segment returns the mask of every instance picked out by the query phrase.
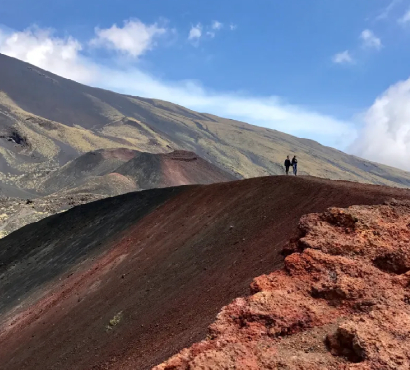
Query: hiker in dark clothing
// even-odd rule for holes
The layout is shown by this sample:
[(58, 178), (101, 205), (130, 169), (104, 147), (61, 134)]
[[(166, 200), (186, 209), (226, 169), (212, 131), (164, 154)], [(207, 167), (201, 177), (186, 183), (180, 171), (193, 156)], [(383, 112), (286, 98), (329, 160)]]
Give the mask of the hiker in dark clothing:
[(289, 157), (288, 155), (284, 163), (285, 168), (286, 172), (286, 175), (288, 175), (290, 166), (291, 166), (291, 162), (289, 158)]
[(296, 156), (296, 154), (293, 158), (291, 163), (293, 168), (293, 172), (296, 177), (297, 174), (297, 161), (298, 163)]

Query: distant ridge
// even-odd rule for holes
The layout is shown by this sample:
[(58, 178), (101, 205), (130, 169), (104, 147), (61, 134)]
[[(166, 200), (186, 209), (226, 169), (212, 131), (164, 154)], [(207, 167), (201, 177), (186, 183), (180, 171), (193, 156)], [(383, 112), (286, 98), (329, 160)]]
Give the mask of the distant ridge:
[[(155, 154), (120, 148), (118, 149), (103, 149), (84, 154), (48, 175), (40, 186), (42, 193), (48, 195), (61, 191), (92, 193), (98, 193), (102, 195), (117, 195), (132, 191), (192, 184), (206, 184), (236, 180), (234, 176), (204, 160), (194, 153), (180, 150), (162, 154)], [(99, 189), (99, 184), (109, 186), (105, 190)]]
[(0, 238), (30, 223), (35, 222), (54, 214), (84, 203), (110, 196), (118, 195), (134, 191), (183, 185), (216, 183), (235, 180), (235, 177), (201, 158), (194, 153), (185, 151), (174, 151), (170, 153), (162, 154), (146, 153), (128, 149), (103, 149), (84, 154), (44, 176), (35, 192), (31, 193), (21, 191), (14, 196), (24, 195), (29, 201), (16, 199), (0, 199)]

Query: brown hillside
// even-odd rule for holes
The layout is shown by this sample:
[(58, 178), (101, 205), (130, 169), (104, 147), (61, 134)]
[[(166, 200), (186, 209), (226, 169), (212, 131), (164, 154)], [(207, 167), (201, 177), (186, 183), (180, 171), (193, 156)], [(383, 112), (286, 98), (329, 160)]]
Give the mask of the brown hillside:
[(13, 196), (34, 192), (40, 185), (46, 175), (85, 153), (103, 149), (123, 148), (152, 153), (166, 153), (176, 149), (194, 152), (202, 158), (239, 178), (283, 174), (283, 164), (287, 154), (299, 155), (300, 174), (329, 178), (405, 187), (410, 186), (410, 173), (367, 161), (321, 145), (311, 140), (301, 139), (274, 130), (258, 127), (245, 123), (193, 111), (168, 102), (124, 95), (79, 84), (15, 59), (0, 54), (0, 195)]
[(236, 297), (246, 295), (253, 277), (271, 272), (283, 266), (282, 248), (298, 231), (297, 225), (301, 216), (308, 213), (325, 211), (329, 206), (344, 207), (354, 204), (379, 204), (391, 198), (410, 199), (410, 191), (383, 187), (325, 180), (282, 176), (262, 178), (209, 185), (159, 189), (127, 194), (76, 207), (67, 212), (27, 226), (0, 240), (0, 322), (0, 362), (6, 370), (42, 369), (148, 369), (181, 350), (206, 337), (208, 328), (221, 308)]
[(12, 198), (0, 198), (0, 237), (3, 237), (29, 223), (38, 221), (53, 214), (64, 211), (80, 204), (110, 196), (119, 195), (133, 191), (174, 186), (196, 184), (207, 184), (235, 180), (233, 176), (199, 157), (195, 153), (183, 151), (176, 151), (166, 154), (160, 154), (144, 153), (127, 149), (121, 148), (117, 149), (106, 149), (87, 153), (68, 163), (59, 169), (47, 175), (36, 192), (47, 196), (36, 197), (31, 194), (27, 196), (28, 200)]
[(94, 193), (102, 195), (119, 195), (131, 191), (182, 185), (199, 184), (207, 184), (235, 180), (235, 177), (201, 158), (193, 152), (181, 151), (175, 151), (164, 154), (156, 154), (132, 150), (124, 148), (104, 149), (86, 153), (46, 176), (39, 188), (42, 193), (48, 195), (63, 191), (68, 191), (76, 193)]

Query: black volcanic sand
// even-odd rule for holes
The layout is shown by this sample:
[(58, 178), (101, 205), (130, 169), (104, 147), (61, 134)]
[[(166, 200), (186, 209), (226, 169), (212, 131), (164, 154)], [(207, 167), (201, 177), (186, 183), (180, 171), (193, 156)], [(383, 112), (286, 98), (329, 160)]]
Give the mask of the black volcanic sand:
[(346, 207), (355, 204), (379, 204), (391, 199), (410, 199), (410, 191), (386, 187), (308, 178), (283, 177), (260, 178), (217, 184), (152, 190), (129, 194), (84, 205), (25, 227), (0, 240), (0, 292), (1, 296), (0, 367), (7, 370), (86, 369), (149, 369), (183, 348), (206, 337), (207, 328), (221, 308), (236, 297), (247, 294), (252, 278), (282, 267), (283, 258), (280, 252), (289, 239), (296, 235), (298, 222), (302, 214), (325, 211), (329, 206)]

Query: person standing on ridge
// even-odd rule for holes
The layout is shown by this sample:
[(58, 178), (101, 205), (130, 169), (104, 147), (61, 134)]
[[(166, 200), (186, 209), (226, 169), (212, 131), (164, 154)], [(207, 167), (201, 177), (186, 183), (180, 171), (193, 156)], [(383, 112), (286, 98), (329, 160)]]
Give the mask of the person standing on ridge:
[(291, 163), (293, 168), (293, 172), (296, 177), (297, 174), (297, 166), (298, 160), (297, 162), (296, 154), (293, 158)]
[(288, 175), (290, 166), (291, 166), (291, 162), (289, 158), (289, 155), (288, 155), (284, 163), (285, 168), (286, 172), (286, 175)]

